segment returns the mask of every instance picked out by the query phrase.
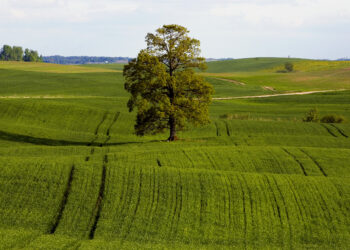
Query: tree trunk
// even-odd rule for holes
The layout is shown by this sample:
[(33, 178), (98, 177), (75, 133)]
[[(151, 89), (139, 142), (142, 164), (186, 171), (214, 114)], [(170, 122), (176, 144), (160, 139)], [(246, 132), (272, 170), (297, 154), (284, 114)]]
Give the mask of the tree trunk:
[(169, 119), (170, 131), (170, 135), (168, 139), (168, 141), (175, 141), (177, 139), (176, 134), (176, 127), (175, 118), (171, 116)]

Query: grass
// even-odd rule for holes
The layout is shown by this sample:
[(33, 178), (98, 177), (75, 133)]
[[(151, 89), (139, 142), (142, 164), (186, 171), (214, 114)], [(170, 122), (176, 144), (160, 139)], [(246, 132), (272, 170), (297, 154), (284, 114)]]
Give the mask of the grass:
[[(135, 114), (127, 111), (126, 104), (128, 96), (123, 87), (123, 79), (117, 65), (66, 66), (40, 64), (2, 63), (0, 67), (0, 96), (13, 98), (0, 98), (0, 249), (228, 249), (347, 249), (350, 243), (349, 199), (350, 157), (350, 91), (253, 99), (214, 100), (210, 108), (211, 123), (201, 128), (189, 128), (179, 134), (180, 140), (173, 143), (164, 142), (168, 134), (140, 137), (133, 135)], [(306, 65), (304, 70), (288, 74), (281, 74), (266, 71), (284, 63), (285, 59), (245, 59), (234, 67), (247, 72), (231, 72), (233, 62), (210, 63), (206, 78), (215, 88), (215, 97), (258, 95), (273, 92), (347, 87), (347, 73), (338, 65), (334, 67), (325, 62), (320, 66), (310, 66), (308, 61), (295, 61), (295, 65)], [(304, 123), (302, 119), (306, 112), (315, 107), (319, 110), (320, 115), (337, 114), (346, 117), (343, 124)], [(295, 79), (303, 74), (329, 80), (300, 81), (296, 87)], [(220, 79), (230, 78), (247, 84), (240, 85)], [(276, 87), (275, 91), (261, 88), (266, 85)], [(48, 72), (50, 67), (57, 68)]]

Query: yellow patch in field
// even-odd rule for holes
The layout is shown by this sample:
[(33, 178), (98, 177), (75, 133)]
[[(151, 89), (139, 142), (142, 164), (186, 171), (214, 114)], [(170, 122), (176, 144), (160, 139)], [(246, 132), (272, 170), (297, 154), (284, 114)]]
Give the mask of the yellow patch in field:
[(111, 72), (122, 72), (118, 70), (93, 67), (84, 67), (76, 65), (63, 65), (46, 63), (32, 62), (16, 62), (0, 61), (0, 69), (18, 70), (25, 71), (43, 72), (50, 73), (88, 73)]

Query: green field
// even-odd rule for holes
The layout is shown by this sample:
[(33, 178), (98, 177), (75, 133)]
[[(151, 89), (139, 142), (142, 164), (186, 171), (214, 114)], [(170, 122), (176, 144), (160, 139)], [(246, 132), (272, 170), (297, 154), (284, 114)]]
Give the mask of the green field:
[[(124, 89), (121, 65), (68, 66), (38, 63), (0, 62), (0, 249), (258, 249), (350, 249), (350, 65), (346, 62), (319, 61), (281, 58), (254, 58), (210, 63), (208, 71), (202, 74), (215, 88), (214, 98), (227, 97), (239, 97), (300, 91), (325, 90), (343, 90), (333, 92), (260, 98), (247, 98), (224, 100), (214, 99), (210, 107), (211, 124), (200, 128), (189, 128), (179, 134), (180, 140), (170, 143), (165, 141), (167, 134), (153, 136), (137, 137), (133, 132), (135, 113), (129, 113), (126, 107), (128, 94)], [(305, 113), (315, 107), (321, 115), (334, 114), (343, 116), (346, 122), (339, 124), (309, 123), (302, 122)], [(296, 71), (291, 73), (276, 73), (286, 61), (293, 61)]]

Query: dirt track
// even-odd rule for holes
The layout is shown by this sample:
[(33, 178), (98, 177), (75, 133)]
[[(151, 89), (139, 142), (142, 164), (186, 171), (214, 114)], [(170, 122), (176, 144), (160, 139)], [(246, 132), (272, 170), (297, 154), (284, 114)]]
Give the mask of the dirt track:
[(344, 91), (347, 89), (340, 89), (336, 90), (325, 90), (313, 91), (299, 92), (295, 92), (276, 94), (263, 95), (251, 96), (245, 96), (231, 97), (227, 97), (211, 98), (214, 100), (222, 100), (239, 99), (258, 98), (262, 98), (279, 96), (283, 96), (298, 95), (306, 95), (316, 93), (334, 92), (339, 91)]

